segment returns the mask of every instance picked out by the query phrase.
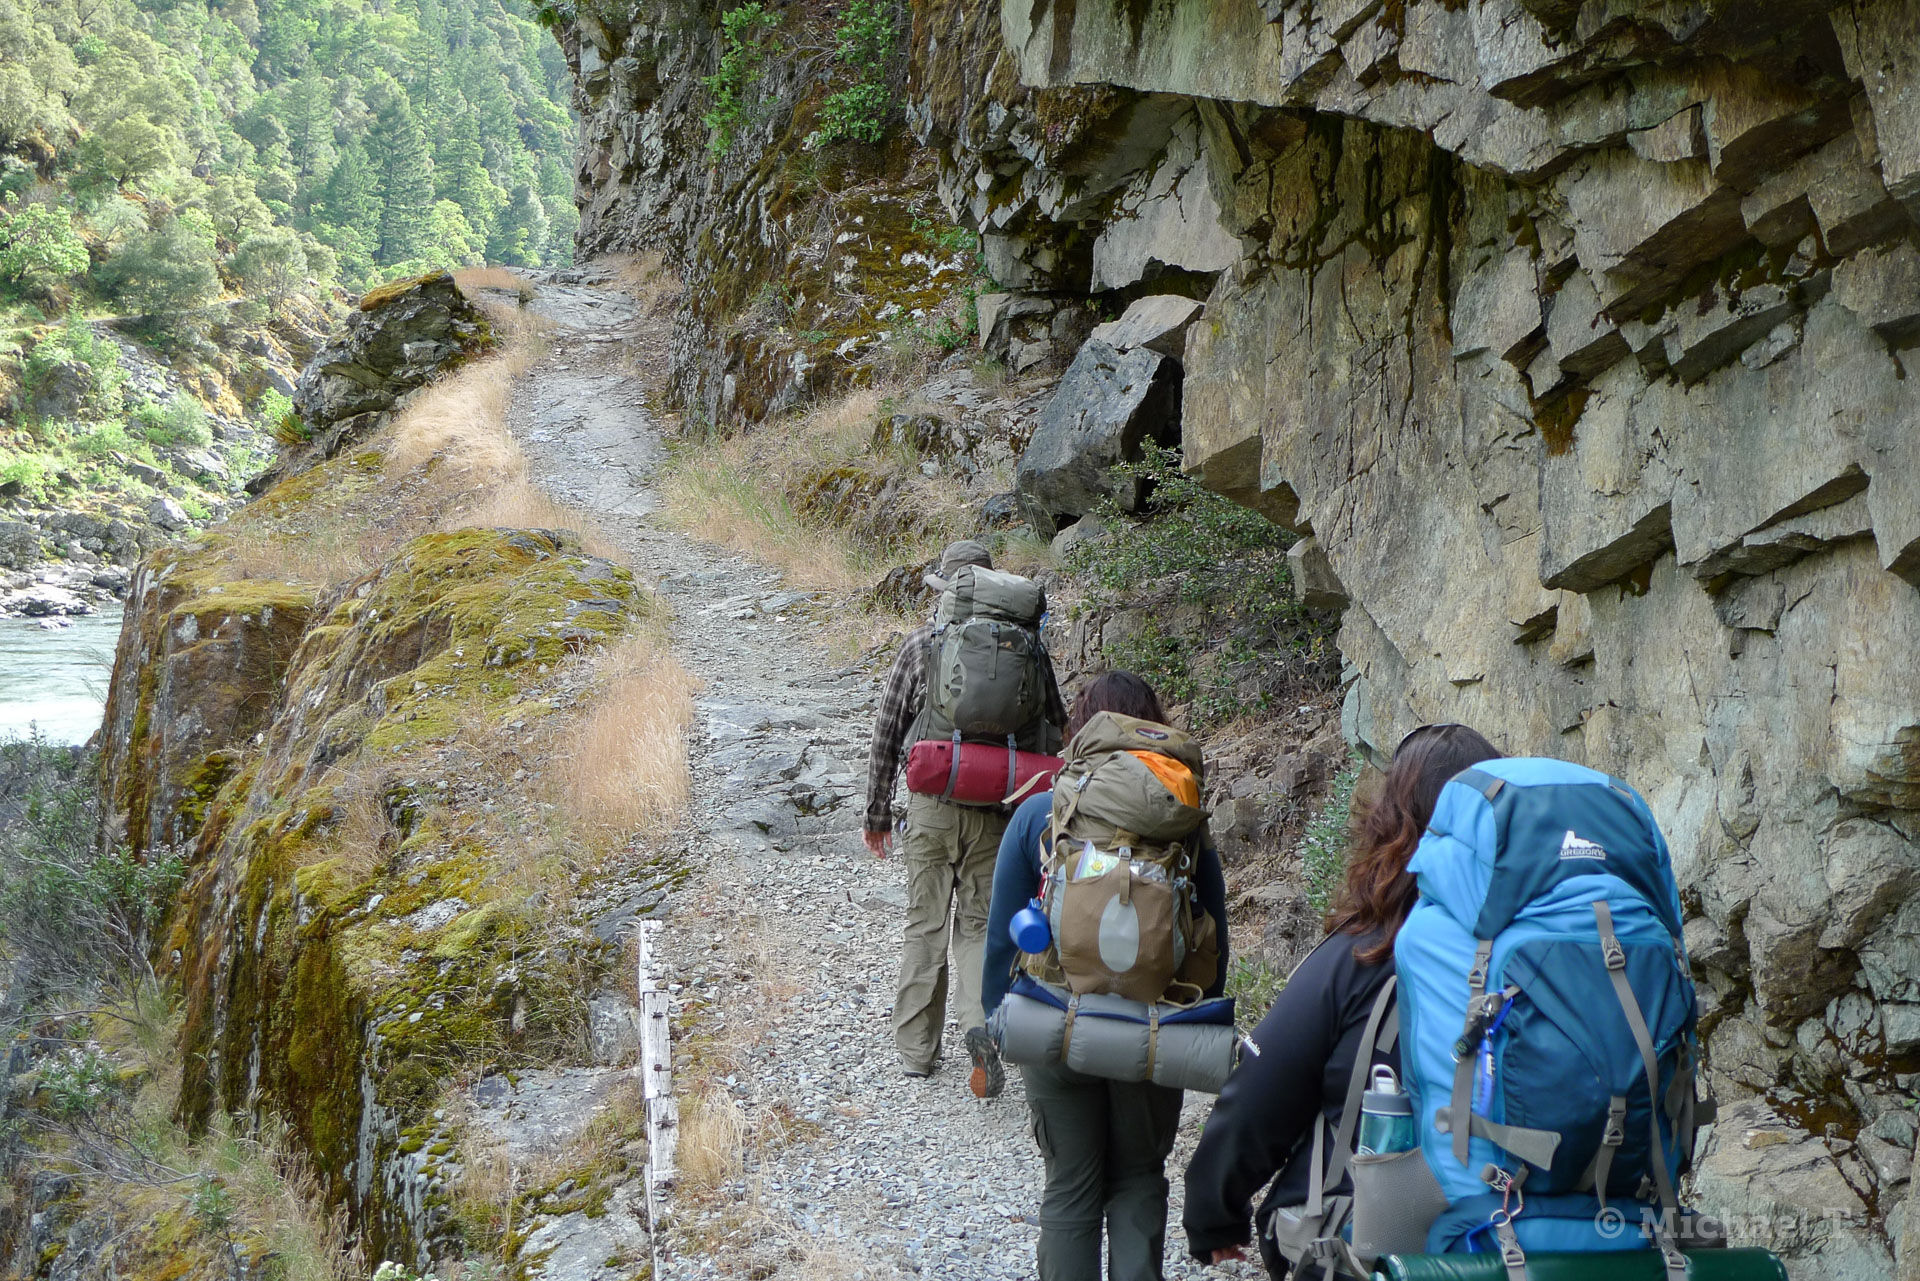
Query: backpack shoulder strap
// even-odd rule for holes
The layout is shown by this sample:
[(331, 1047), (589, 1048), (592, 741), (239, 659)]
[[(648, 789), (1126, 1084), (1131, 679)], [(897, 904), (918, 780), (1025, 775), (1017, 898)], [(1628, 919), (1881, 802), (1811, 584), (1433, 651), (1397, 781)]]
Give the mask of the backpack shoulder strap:
[(1334, 1136), (1333, 1148), (1323, 1163), (1318, 1157), (1327, 1127), (1323, 1117), (1316, 1127), (1316, 1158), (1311, 1169), (1308, 1214), (1319, 1214), (1325, 1190), (1337, 1186), (1345, 1173), (1352, 1151), (1363, 1095), (1372, 1069), (1374, 1053), (1397, 1041), (1398, 1016), (1396, 999), (1397, 976), (1389, 976), (1376, 996), (1355, 1055), (1340, 1121)]

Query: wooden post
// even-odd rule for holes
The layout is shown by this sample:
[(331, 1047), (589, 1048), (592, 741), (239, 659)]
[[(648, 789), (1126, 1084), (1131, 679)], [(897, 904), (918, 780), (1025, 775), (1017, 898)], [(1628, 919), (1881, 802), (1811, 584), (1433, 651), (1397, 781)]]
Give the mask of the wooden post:
[(653, 975), (662, 925), (656, 921), (641, 921), (639, 927), (638, 989), (640, 997), (640, 1069), (647, 1119), (649, 1151), (646, 1192), (655, 1276), (659, 1275), (659, 1237), (666, 1215), (666, 1198), (674, 1179), (677, 1142), (677, 1103), (673, 1096), (669, 992)]

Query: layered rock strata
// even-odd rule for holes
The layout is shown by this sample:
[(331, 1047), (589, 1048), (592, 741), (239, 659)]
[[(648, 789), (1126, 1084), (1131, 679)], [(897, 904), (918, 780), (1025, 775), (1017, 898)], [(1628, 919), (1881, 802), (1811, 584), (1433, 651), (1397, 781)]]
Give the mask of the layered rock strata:
[[(1515, 752), (1547, 752), (1614, 770), (1647, 792), (1669, 833), (1686, 896), (1713, 1080), (1722, 1095), (1766, 1098), (1770, 1120), (1718, 1136), (1702, 1187), (1739, 1204), (1802, 1206), (1832, 1191), (1844, 1216), (1782, 1243), (1814, 1276), (1885, 1273), (1906, 1219), (1920, 1053), (1920, 695), (1910, 674), (1920, 631), (1920, 407), (1910, 374), (1920, 330), (1920, 17), (1898, 0), (1695, 6), (1643, 0), (1334, 0), (921, 0), (913, 5), (907, 119), (937, 165), (945, 205), (979, 234), (992, 290), (981, 333), (1011, 358), (1037, 316), (1093, 295), (1114, 314), (1144, 293), (1205, 301), (1181, 348), (1181, 433), (1188, 466), (1208, 484), (1306, 535), (1294, 558), (1316, 606), (1342, 609), (1348, 739), (1379, 760), (1421, 720), (1466, 719)], [(709, 22), (645, 4), (619, 30), (577, 36), (590, 142), (582, 174), (590, 247), (662, 245), (661, 231), (741, 225), (693, 181), (701, 80), (718, 57)], [(756, 187), (773, 190), (781, 161), (767, 150)], [(1786, 1143), (1794, 1159), (1748, 1158)]]
[[(1123, 96), (1127, 127), (1060, 166), (1045, 157), (1046, 123), (991, 90), (949, 117), (944, 186), (1037, 287), (1117, 288), (1170, 272), (1218, 269), (1185, 347), (1182, 423), (1187, 465), (1211, 485), (1307, 535), (1317, 600), (1342, 603), (1348, 737), (1380, 760), (1414, 723), (1464, 719), (1509, 749), (1579, 759), (1633, 779), (1665, 821), (1690, 910), (1688, 938), (1703, 985), (1711, 1071), (1723, 1095), (1765, 1093), (1799, 1125), (1800, 1158), (1832, 1171), (1855, 1222), (1901, 1227), (1909, 1161), (1874, 1162), (1875, 1143), (1910, 1155), (1920, 1044), (1907, 1026), (1920, 986), (1912, 896), (1920, 881), (1920, 693), (1910, 675), (1920, 621), (1920, 402), (1908, 376), (1920, 327), (1915, 120), (1920, 58), (1912, 6), (1891, 3), (1693, 8), (1647, 4), (1087, 3), (1005, 0), (1002, 31), (1026, 92), (1094, 85)], [(1860, 1276), (1887, 1259), (1874, 1234), (1795, 1241)], [(1194, 220), (1234, 240), (1229, 262), (1207, 260)]]

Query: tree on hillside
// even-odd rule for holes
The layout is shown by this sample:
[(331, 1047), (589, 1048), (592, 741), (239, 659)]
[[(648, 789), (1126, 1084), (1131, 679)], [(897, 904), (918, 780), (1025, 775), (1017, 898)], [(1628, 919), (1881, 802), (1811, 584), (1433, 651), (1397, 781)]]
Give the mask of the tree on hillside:
[(236, 249), (229, 260), (229, 270), (245, 292), (276, 303), (299, 290), (310, 267), (297, 232), (288, 227), (275, 227), (250, 234)]
[(499, 216), (507, 202), (507, 194), (493, 180), (486, 170), (477, 124), (471, 114), (462, 114), (439, 144), (435, 156), (435, 180), (437, 196), (456, 203), (483, 245), (491, 238)]
[(33, 21), (14, 0), (0, 0), (0, 151), (33, 137), (46, 146), (64, 140), (75, 124), (66, 104), (79, 87), (79, 69), (71, 51), (45, 27)]
[(547, 215), (531, 183), (522, 182), (516, 186), (507, 208), (500, 219), (494, 240), (488, 246), (488, 257), (509, 265), (537, 265), (550, 230)]
[(485, 241), (469, 223), (459, 205), (449, 199), (435, 202), (429, 215), (427, 260), (435, 266), (449, 269), (478, 264), (484, 260)]
[(424, 256), (428, 243), (428, 219), (435, 196), (431, 160), (422, 130), (414, 116), (405, 91), (395, 85), (375, 116), (367, 147), (373, 159), (381, 207), (377, 235), (379, 261), (388, 265)]
[(131, 310), (172, 328), (189, 314), (210, 306), (221, 295), (213, 231), (206, 217), (191, 209), (180, 214), (165, 216), (156, 228), (130, 238), (125, 247), (106, 263), (108, 283)]
[(0, 280), (22, 290), (42, 291), (83, 271), (88, 266), (88, 254), (66, 210), (45, 204), (8, 202), (0, 204)]
[(266, 206), (259, 198), (251, 181), (242, 175), (230, 173), (213, 178), (200, 195), (198, 203), (206, 212), (217, 237), (229, 244), (238, 244), (248, 232), (269, 227), (273, 219)]

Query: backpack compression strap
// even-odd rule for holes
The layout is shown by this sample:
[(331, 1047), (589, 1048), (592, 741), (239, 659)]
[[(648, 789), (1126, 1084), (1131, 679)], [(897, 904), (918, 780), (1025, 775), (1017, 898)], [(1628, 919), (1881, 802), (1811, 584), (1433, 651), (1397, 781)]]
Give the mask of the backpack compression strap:
[(1649, 1155), (1663, 1215), (1656, 1229), (1656, 1239), (1665, 1264), (1668, 1281), (1687, 1281), (1687, 1265), (1672, 1236), (1678, 1217), (1677, 1197), (1667, 1163), (1659, 1124), (1660, 1094), (1658, 1083), (1658, 1057), (1645, 1019), (1626, 974), (1626, 955), (1614, 931), (1610, 908), (1603, 898), (1592, 903), (1608, 974), (1639, 1051), (1648, 1089)]
[(1449, 1106), (1436, 1110), (1435, 1125), (1443, 1133), (1451, 1133), (1454, 1157), (1464, 1166), (1468, 1163), (1470, 1137), (1483, 1137), (1524, 1161), (1544, 1169), (1551, 1165), (1563, 1136), (1556, 1132), (1495, 1122), (1472, 1111), (1471, 1099), (1478, 1044), (1500, 1009), (1515, 993), (1514, 989), (1488, 996), (1486, 988), (1493, 941), (1484, 939), (1478, 943), (1468, 978), (1469, 992), (1463, 1032), (1454, 1047), (1455, 1069)]
[[(1325, 1237), (1301, 1243), (1304, 1252), (1300, 1260), (1302, 1281), (1311, 1275), (1305, 1265), (1311, 1259), (1329, 1280), (1339, 1275), (1364, 1276), (1368, 1274), (1352, 1256), (1350, 1247), (1339, 1235), (1351, 1214), (1352, 1196), (1326, 1197), (1327, 1190), (1337, 1185), (1346, 1172), (1364, 1092), (1376, 1051), (1394, 1046), (1398, 1039), (1399, 1019), (1395, 994), (1397, 976), (1388, 976), (1372, 1007), (1351, 1071), (1340, 1124), (1334, 1134), (1332, 1153), (1326, 1153), (1328, 1127), (1323, 1114), (1315, 1120), (1308, 1198), (1302, 1209), (1303, 1222), (1320, 1222)], [(1330, 1217), (1327, 1212), (1336, 1206), (1339, 1213)]]

